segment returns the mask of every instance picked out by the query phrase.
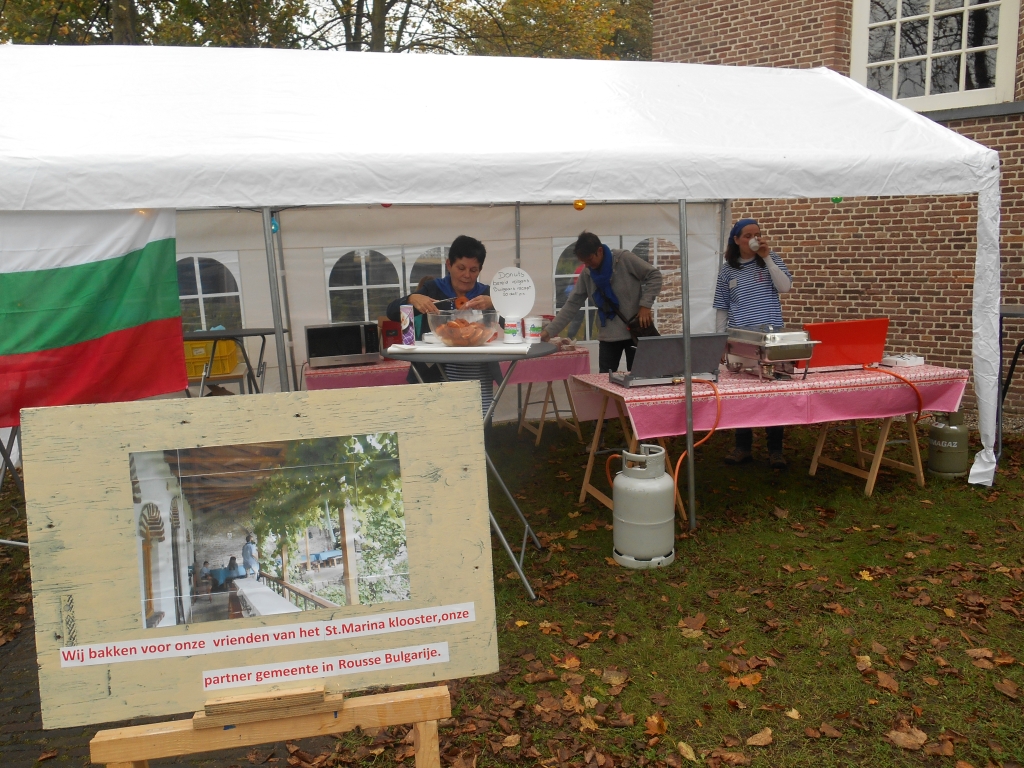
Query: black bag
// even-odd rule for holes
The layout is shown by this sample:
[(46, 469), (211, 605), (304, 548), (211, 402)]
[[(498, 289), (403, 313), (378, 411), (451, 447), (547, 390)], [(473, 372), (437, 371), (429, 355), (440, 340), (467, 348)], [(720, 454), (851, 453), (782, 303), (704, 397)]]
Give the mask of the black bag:
[[(627, 327), (630, 333), (633, 345), (636, 346), (638, 338), (647, 337), (656, 337), (661, 335), (654, 323), (652, 318), (651, 324), (645, 328), (640, 325), (638, 317), (639, 313), (631, 319), (627, 320), (618, 308), (613, 308), (614, 313), (620, 318)], [(606, 303), (605, 313), (607, 313), (611, 303)]]

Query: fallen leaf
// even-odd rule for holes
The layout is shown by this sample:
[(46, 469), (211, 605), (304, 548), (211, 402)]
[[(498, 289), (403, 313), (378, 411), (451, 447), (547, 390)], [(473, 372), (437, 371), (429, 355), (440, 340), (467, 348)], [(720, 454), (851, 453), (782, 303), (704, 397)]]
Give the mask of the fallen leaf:
[(1008, 678), (1005, 678), (1000, 682), (993, 684), (996, 690), (997, 690), (1010, 698), (1015, 700), (1019, 698), (1019, 688), (1017, 684)]
[(687, 742), (677, 742), (677, 749), (682, 757), (692, 762), (699, 762), (692, 747)]
[(879, 654), (887, 654), (887, 648), (879, 643), (873, 641), (871, 647), (872, 652)]
[(659, 736), (667, 732), (667, 723), (660, 713), (656, 713), (646, 718), (645, 729), (645, 734), (652, 736)]
[(800, 715), (799, 711), (794, 708), (784, 712), (784, 715), (789, 718), (795, 720), (800, 720)]
[(529, 622), (524, 620), (517, 620), (515, 623), (516, 626), (521, 628), (522, 627), (529, 625)]
[(773, 743), (772, 732), (772, 728), (764, 728), (763, 730), (753, 735), (746, 740), (746, 746), (767, 746)]
[(580, 660), (574, 653), (568, 653), (561, 663), (556, 664), (557, 667), (569, 670), (575, 670), (580, 668)]
[(705, 661), (701, 661), (694, 669), (699, 673), (705, 673), (710, 672), (711, 668), (709, 664)]
[(584, 716), (580, 718), (580, 730), (585, 732), (588, 731), (597, 731), (599, 728), (595, 721), (590, 716)]
[(606, 668), (602, 673), (601, 678), (602, 682), (614, 686), (623, 684), (627, 681), (628, 677), (627, 673), (616, 669)]
[(36, 762), (40, 762), (51, 759), (55, 757), (59, 754), (58, 750), (54, 749), (55, 750), (49, 750), (39, 755)]
[(976, 667), (984, 670), (988, 670), (995, 669), (996, 665), (987, 659), (983, 658), (972, 660), (971, 664)]
[(669, 706), (671, 702), (667, 695), (664, 693), (659, 692), (651, 695), (650, 698), (652, 702), (658, 706)]
[(982, 658), (986, 658), (990, 659), (993, 658), (993, 652), (987, 648), (971, 648), (964, 651), (967, 655), (974, 659)]
[(941, 683), (935, 678), (930, 676), (926, 676), (922, 678), (924, 682), (931, 686), (937, 686)]
[(552, 673), (544, 671), (546, 672), (528, 673), (524, 676), (524, 681), (529, 684), (536, 684), (546, 682), (554, 681), (558, 679), (558, 676)]
[(897, 693), (899, 690), (899, 683), (890, 675), (882, 670), (877, 673), (879, 687), (888, 690), (893, 693)]
[(680, 620), (678, 624), (679, 628), (688, 628), (694, 630), (699, 630), (703, 628), (708, 620), (704, 613), (699, 613), (694, 617), (687, 617)]
[(953, 756), (954, 752), (954, 746), (952, 742), (944, 740), (937, 742), (928, 743), (924, 745), (924, 754), (931, 756)]
[(943, 612), (947, 617), (951, 618), (955, 618), (957, 616), (956, 615), (955, 611), (949, 608), (943, 608)]
[(750, 765), (751, 760), (741, 753), (730, 752), (718, 749), (715, 749), (710, 756), (712, 758), (717, 758), (723, 763), (730, 765), (737, 765), (741, 766)]
[(690, 639), (696, 639), (702, 637), (704, 633), (700, 630), (691, 629), (687, 627), (683, 627), (680, 631), (683, 637)]
[(611, 557), (605, 557), (605, 561), (608, 565), (617, 567), (621, 567), (618, 562)]
[(783, 509), (777, 506), (776, 505), (773, 512), (774, 516), (779, 519), (786, 519), (790, 516), (788, 510)]
[(519, 745), (521, 741), (521, 734), (512, 734), (503, 739), (502, 744), (503, 747), (515, 747)]
[(725, 680), (731, 690), (737, 690), (741, 685), (751, 689), (761, 681), (762, 677), (760, 673), (755, 672), (742, 677), (728, 676)]
[(956, 763), (954, 768), (976, 768), (971, 764), (962, 760), (958, 760)]
[(857, 670), (863, 672), (871, 668), (872, 664), (871, 659), (869, 655), (856, 655), (855, 658)]
[(997, 666), (1012, 665), (1015, 661), (1014, 657), (1008, 654), (1001, 652), (992, 659)]
[(829, 724), (824, 722), (820, 726), (821, 734), (827, 737), (836, 739), (841, 737), (841, 732)]
[(597, 705), (599, 703), (597, 699), (588, 695), (584, 697), (583, 701), (586, 709), (594, 709)]
[(887, 736), (893, 743), (902, 748), (913, 751), (921, 748), (927, 740), (927, 735), (916, 728), (911, 727), (908, 731), (891, 730)]
[(805, 735), (809, 738), (817, 739), (821, 737), (821, 732), (815, 728), (809, 727), (805, 727), (804, 731)]

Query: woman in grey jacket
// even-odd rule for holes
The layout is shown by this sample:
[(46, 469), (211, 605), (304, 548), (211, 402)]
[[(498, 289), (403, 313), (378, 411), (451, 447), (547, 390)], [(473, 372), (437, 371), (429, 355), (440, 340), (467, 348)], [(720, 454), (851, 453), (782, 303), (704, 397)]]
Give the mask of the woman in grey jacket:
[(618, 370), (623, 350), (626, 354), (627, 368), (631, 369), (636, 348), (627, 325), (618, 315), (630, 320), (636, 317), (641, 327), (648, 327), (653, 321), (651, 309), (662, 286), (662, 275), (660, 271), (628, 250), (614, 250), (603, 244), (594, 233), (583, 231), (574, 246), (575, 254), (585, 267), (565, 303), (553, 321), (545, 327), (541, 338), (545, 341), (557, 334), (574, 318), (588, 298), (597, 309), (600, 323), (599, 340), (599, 368), (602, 373)]

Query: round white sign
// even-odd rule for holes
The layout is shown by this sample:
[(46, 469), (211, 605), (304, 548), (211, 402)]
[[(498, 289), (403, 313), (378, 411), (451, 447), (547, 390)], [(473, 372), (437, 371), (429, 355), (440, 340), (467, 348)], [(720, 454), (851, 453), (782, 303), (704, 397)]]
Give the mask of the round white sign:
[(521, 319), (531, 313), (535, 300), (535, 289), (533, 281), (529, 274), (523, 269), (514, 267), (500, 269), (495, 275), (490, 284), (491, 291), (490, 295), (494, 306), (501, 316), (508, 318), (516, 318)]

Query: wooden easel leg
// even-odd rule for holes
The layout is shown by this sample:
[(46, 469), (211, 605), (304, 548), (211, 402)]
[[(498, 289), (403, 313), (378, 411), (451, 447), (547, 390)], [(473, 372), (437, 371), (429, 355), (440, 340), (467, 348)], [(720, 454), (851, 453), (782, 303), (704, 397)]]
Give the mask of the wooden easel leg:
[(440, 763), (438, 729), (438, 720), (413, 723), (413, 734), (415, 754), (415, 768), (440, 768)]
[(602, 431), (609, 396), (606, 392), (602, 398), (600, 414), (597, 421), (593, 438), (591, 443), (588, 461), (579, 499), (580, 504), (586, 501), (587, 490), (590, 483), (591, 478)]
[(616, 397), (616, 407), (624, 438), (628, 441), (628, 450), (632, 453), (636, 452), (638, 443), (638, 439), (633, 430), (624, 410), (624, 402), (620, 399)]
[(925, 480), (915, 419), (917, 414), (906, 414), (906, 420), (915, 477), (919, 487), (925, 487)]
[(149, 764), (148, 760), (144, 760), (140, 761), (106, 763), (107, 768), (149, 768)]
[(888, 417), (882, 422), (874, 455), (868, 475), (865, 490), (865, 495), (869, 497), (872, 495), (885, 450), (888, 436), (893, 419), (893, 417)]
[(817, 470), (820, 456), (821, 456), (827, 436), (830, 424), (826, 422), (822, 424), (818, 437), (815, 449), (810, 466), (809, 475), (814, 476)]
[(535, 442), (535, 446), (539, 446), (542, 438), (542, 434), (544, 429), (548, 407), (549, 400), (553, 401), (552, 383), (548, 382), (546, 387), (545, 394), (542, 406), (542, 410), (539, 422), (537, 428), (537, 437)]
[(568, 379), (564, 379), (562, 383), (563, 383), (572, 416), (572, 423), (570, 426), (577, 434), (579, 442), (583, 442), (583, 439), (578, 417), (575, 408)]
[(530, 402), (530, 397), (532, 389), (532, 383), (528, 383), (528, 387), (524, 405), (520, 416), (517, 434), (521, 434), (524, 428), (524, 424), (526, 423), (528, 409)]

